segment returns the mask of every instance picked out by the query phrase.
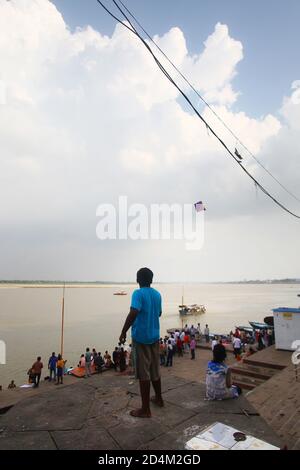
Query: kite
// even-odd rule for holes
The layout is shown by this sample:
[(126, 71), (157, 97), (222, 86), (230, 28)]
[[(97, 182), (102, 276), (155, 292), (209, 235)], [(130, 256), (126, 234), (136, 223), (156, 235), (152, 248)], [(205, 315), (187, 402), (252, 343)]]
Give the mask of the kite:
[(194, 205), (196, 212), (206, 211), (206, 208), (204, 206), (202, 201), (200, 201), (194, 204)]

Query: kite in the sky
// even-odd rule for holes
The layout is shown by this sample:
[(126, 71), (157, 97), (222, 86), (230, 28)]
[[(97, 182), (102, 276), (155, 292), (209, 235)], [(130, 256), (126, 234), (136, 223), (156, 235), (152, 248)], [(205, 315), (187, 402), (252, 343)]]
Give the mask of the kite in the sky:
[(194, 205), (196, 212), (206, 211), (206, 208), (204, 206), (202, 201), (200, 201), (194, 204)]

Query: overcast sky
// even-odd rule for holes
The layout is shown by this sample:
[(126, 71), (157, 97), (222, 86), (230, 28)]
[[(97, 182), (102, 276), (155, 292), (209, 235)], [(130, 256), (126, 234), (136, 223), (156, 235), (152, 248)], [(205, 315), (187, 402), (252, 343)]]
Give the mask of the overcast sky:
[[(132, 34), (108, 16), (95, 0), (0, 0), (0, 219), (0, 279), (47, 279), (134, 281), (136, 270), (142, 266), (152, 267), (157, 281), (207, 281), (299, 277), (299, 245), (300, 221), (283, 212), (254, 187), (252, 183), (190, 110), (159, 71), (143, 46)], [(177, 0), (124, 0), (162, 48), (190, 80), (215, 110), (274, 176), (300, 199), (299, 177), (300, 173), (300, 90), (299, 31), (300, 5), (298, 0), (251, 2), (209, 0), (184, 2)], [(116, 203), (120, 195), (126, 195), (130, 204), (173, 203), (185, 204), (203, 200), (207, 208), (205, 215), (205, 243), (200, 251), (186, 251), (184, 241), (100, 241), (96, 236), (98, 204)], [(291, 197), (264, 172), (216, 119), (209, 109), (205, 109), (175, 73), (174, 77), (231, 149), (237, 147), (244, 157), (244, 165), (277, 198), (291, 210), (300, 215), (300, 202)]]

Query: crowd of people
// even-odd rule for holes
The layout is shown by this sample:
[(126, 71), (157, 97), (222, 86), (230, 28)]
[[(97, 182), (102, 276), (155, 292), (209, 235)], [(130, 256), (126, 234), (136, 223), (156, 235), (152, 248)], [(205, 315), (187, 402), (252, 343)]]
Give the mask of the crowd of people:
[[(210, 343), (214, 359), (207, 364), (207, 398), (211, 399), (214, 395), (213, 390), (222, 390), (226, 390), (226, 396), (237, 396), (237, 388), (228, 387), (230, 380), (230, 369), (225, 365), (226, 353), (225, 345), (232, 344), (235, 357), (239, 361), (261, 349), (270, 346), (274, 342), (272, 330), (256, 331), (252, 334), (237, 329), (226, 337), (211, 336), (208, 325), (201, 331), (200, 322), (196, 327), (185, 325), (182, 329), (177, 329), (159, 340), (159, 350), (160, 366), (172, 367), (175, 355), (180, 358), (189, 353), (191, 361), (196, 359), (196, 346), (199, 341)], [(81, 355), (77, 367), (84, 369), (84, 377), (88, 378), (95, 372), (101, 373), (105, 370), (112, 369), (116, 371), (123, 372), (130, 366), (134, 368), (134, 364), (131, 344), (126, 347), (120, 343), (113, 349), (112, 356), (106, 349), (104, 356), (94, 348), (90, 350), (87, 346), (85, 353)], [(59, 385), (63, 383), (63, 378), (69, 371), (66, 367), (66, 362), (60, 354), (53, 352), (49, 358), (48, 363), (49, 374), (44, 379)], [(41, 357), (37, 358), (28, 372), (28, 382), (35, 387), (39, 387), (41, 377), (44, 366)], [(15, 382), (12, 380), (7, 389), (12, 389), (16, 387)], [(221, 386), (221, 381), (224, 387)]]
[[(159, 350), (160, 366), (173, 367), (174, 356), (181, 357), (185, 354), (189, 354), (191, 360), (195, 360), (197, 343), (200, 341), (207, 343), (211, 343), (212, 354), (218, 344), (217, 355), (219, 359), (225, 351), (224, 361), (226, 356), (225, 344), (232, 343), (234, 354), (237, 360), (242, 360), (258, 350), (263, 348), (272, 344), (273, 339), (271, 330), (263, 332), (258, 331), (253, 334), (236, 329), (235, 332), (230, 332), (227, 338), (210, 335), (209, 326), (206, 324), (202, 334), (200, 323), (196, 326), (187, 324), (182, 328), (171, 332), (159, 340)], [(103, 370), (112, 369), (116, 371), (124, 372), (130, 366), (134, 367), (132, 355), (132, 344), (126, 347), (120, 343), (115, 347), (112, 355), (106, 350), (104, 354), (97, 352), (95, 348), (91, 349), (87, 347), (85, 353), (81, 355), (77, 367), (84, 369), (84, 377), (87, 378), (91, 376), (93, 372), (103, 373)], [(60, 354), (53, 352), (49, 358), (48, 363), (48, 367), (49, 375), (44, 378), (58, 385), (63, 383), (63, 378), (69, 371), (66, 367), (66, 362)], [(40, 356), (28, 371), (29, 382), (35, 387), (39, 386), (42, 373), (44, 366)], [(8, 387), (10, 390), (16, 386), (13, 380)], [(208, 371), (213, 369), (208, 365)], [(224, 370), (223, 366), (217, 369)], [(211, 371), (207, 374), (211, 377)]]
[(257, 351), (261, 350), (274, 344), (274, 329), (270, 328), (269, 329), (255, 330), (252, 332), (240, 330), (237, 327), (233, 333), (232, 330), (229, 334), (229, 340), (233, 346), (235, 357), (239, 360), (252, 354)]
[[(87, 347), (85, 353), (80, 356), (77, 367), (84, 369), (84, 377), (87, 378), (91, 376), (93, 372), (101, 373), (105, 370), (109, 369), (113, 369), (116, 371), (124, 372), (129, 367), (131, 359), (131, 345), (124, 347), (120, 342), (117, 348), (116, 346), (111, 356), (106, 349), (104, 355), (93, 348), (91, 352), (89, 347)], [(48, 373), (50, 374), (45, 376), (45, 380), (52, 381), (57, 385), (62, 384), (64, 375), (68, 374), (74, 368), (67, 369), (66, 364), (67, 361), (62, 358), (61, 354), (57, 354), (53, 351), (48, 361)], [(28, 383), (35, 387), (39, 387), (40, 382), (44, 365), (40, 356), (39, 356), (28, 371)], [(7, 388), (11, 389), (16, 387), (14, 381), (11, 382)]]
[(185, 327), (171, 332), (159, 341), (159, 348), (160, 366), (172, 367), (174, 357), (183, 357), (184, 354), (190, 354), (191, 361), (195, 359), (196, 346), (198, 342), (209, 344), (210, 342), (213, 358), (208, 363), (206, 373), (206, 398), (210, 400), (216, 399), (218, 400), (238, 397), (242, 392), (240, 388), (232, 384), (231, 375), (231, 369), (226, 364), (227, 353), (226, 348), (232, 345), (234, 355), (237, 361), (242, 361), (247, 357), (264, 348), (270, 346), (274, 343), (274, 334), (272, 329), (251, 332), (236, 330), (228, 335), (214, 336), (210, 334), (209, 326), (206, 324), (202, 334), (199, 322), (197, 327), (185, 325)]
[(190, 354), (191, 360), (195, 360), (195, 356), (196, 346), (197, 342), (200, 338), (201, 333), (200, 324), (198, 324), (197, 327), (185, 325), (184, 328), (175, 330), (174, 332), (170, 333), (163, 338), (160, 338), (159, 343), (159, 348), (160, 366), (173, 367), (173, 359), (175, 355), (182, 358), (185, 353)]
[[(63, 377), (66, 371), (66, 363), (67, 361), (62, 358), (61, 354), (56, 355), (54, 351), (49, 358), (48, 363), (49, 376), (44, 377), (50, 382), (54, 379), (55, 384), (58, 385), (63, 383)], [(40, 382), (43, 369), (44, 369), (44, 365), (40, 356), (38, 356), (36, 360), (28, 371), (27, 373), (28, 377), (28, 383), (33, 385), (35, 388), (39, 387)]]

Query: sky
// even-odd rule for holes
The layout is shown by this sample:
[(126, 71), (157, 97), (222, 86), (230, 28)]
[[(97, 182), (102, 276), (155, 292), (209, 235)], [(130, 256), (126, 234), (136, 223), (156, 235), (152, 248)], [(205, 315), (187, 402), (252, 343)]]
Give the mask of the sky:
[[(237, 0), (189, 0), (185, 2), (178, 0), (127, 0), (125, 4), (141, 22), (146, 30), (153, 35), (162, 35), (174, 26), (178, 26), (184, 33), (190, 54), (199, 53), (203, 43), (212, 31), (212, 27), (219, 22), (227, 25), (232, 36), (242, 42), (245, 56), (243, 61), (239, 65), (238, 74), (235, 78), (235, 83), (241, 95), (235, 107), (240, 110), (246, 109), (253, 117), (258, 117), (269, 112), (276, 113), (284, 95), (289, 93), (291, 80), (299, 76), (299, 65), (297, 45), (300, 38), (299, 28), (300, 10), (300, 4), (298, 0), (289, 0), (285, 2), (278, 0), (271, 0), (244, 2)], [(63, 15), (67, 23), (72, 30), (79, 26), (83, 27), (89, 24), (106, 35), (111, 35), (115, 26), (115, 21), (101, 11), (100, 7), (96, 0), (54, 0), (53, 2)], [(106, 0), (105, 4), (109, 6), (112, 2)]]
[[(257, 189), (183, 101), (157, 68), (144, 47), (130, 32), (110, 18), (95, 0), (0, 0), (0, 7), (0, 221), (0, 279), (40, 279), (134, 281), (136, 270), (143, 265), (153, 268), (156, 282), (200, 282), (299, 277), (299, 220), (284, 212)], [(167, 69), (197, 106), (207, 121), (233, 151), (236, 146), (243, 155), (246, 168), (277, 198), (293, 212), (300, 214), (299, 174), (300, 170), (300, 94), (299, 27), (300, 5), (298, 0), (253, 2), (224, 1), (126, 0), (126, 4), (171, 59), (189, 79), (217, 113), (259, 160), (298, 200), (286, 193), (247, 153), (165, 62)], [(130, 204), (189, 204), (202, 199), (206, 205), (203, 248), (198, 251), (187, 251), (183, 240), (99, 240), (96, 235), (97, 219), (96, 211), (99, 204), (117, 204), (119, 195), (126, 195)]]

